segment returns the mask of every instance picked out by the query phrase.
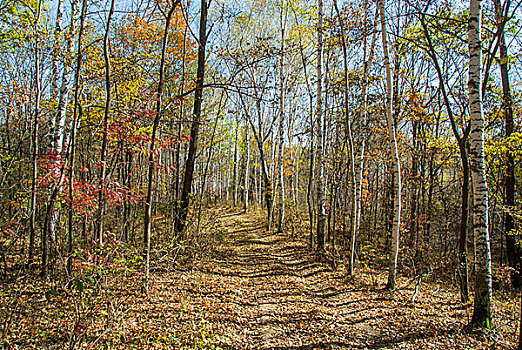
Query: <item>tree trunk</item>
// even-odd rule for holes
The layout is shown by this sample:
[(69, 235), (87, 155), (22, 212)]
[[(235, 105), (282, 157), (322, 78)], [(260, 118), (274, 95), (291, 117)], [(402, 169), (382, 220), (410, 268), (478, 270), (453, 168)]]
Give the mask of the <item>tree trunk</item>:
[(458, 128), (449, 99), (441, 68), (439, 64), (435, 49), (432, 43), (424, 17), (422, 15), (421, 22), (426, 40), (428, 44), (428, 52), (434, 64), (438, 77), (440, 89), (442, 93), (445, 107), (450, 121), (452, 131), (457, 141), (463, 170), (463, 180), (461, 192), (461, 218), (459, 228), (459, 259), (457, 269), (461, 294), (461, 301), (466, 304), (469, 300), (468, 254), (467, 250), (468, 228), (469, 196), (469, 179), (470, 175), (469, 168), (469, 163), (467, 147), (467, 143), (469, 132), (469, 123), (461, 137)]
[(358, 194), (356, 181), (355, 158), (355, 151), (350, 119), (348, 93), (349, 88), (348, 75), (348, 66), (347, 49), (345, 39), (344, 21), (341, 17), (337, 2), (337, 0), (334, 0), (334, 5), (340, 25), (341, 33), (341, 39), (343, 56), (344, 76), (343, 80), (344, 88), (344, 109), (345, 119), (349, 157), (349, 174), (350, 178), (349, 180), (350, 190), (352, 198), (351, 211), (352, 220), (351, 233), (350, 262), (348, 274), (352, 276), (354, 271), (355, 259), (355, 251), (358, 231), (357, 233), (358, 201)]
[[(180, 180), (181, 148), (182, 126), (182, 122), (184, 114), (184, 99), (180, 100), (179, 119), (177, 130), (177, 142), (175, 150), (175, 165), (174, 188), (175, 197), (174, 201), (175, 205), (172, 209), (173, 216), (176, 217), (179, 203)], [(183, 44), (181, 80), (179, 87), (179, 94), (181, 97), (184, 93), (185, 81), (186, 61), (187, 41), (187, 36), (188, 26), (185, 26)]]
[[(360, 226), (362, 209), (362, 186), (364, 174), (366, 145), (368, 137), (368, 110), (367, 112), (369, 96), (368, 92), (369, 80), (369, 72), (371, 64), (373, 60), (376, 38), (377, 38), (376, 21), (378, 17), (376, 12), (373, 25), (373, 29), (369, 52), (367, 56), (366, 45), (366, 35), (364, 36), (363, 51), (363, 77), (364, 77), (362, 89), (363, 102), (362, 109), (362, 125), (363, 129), (361, 135), (361, 140), (358, 167), (355, 181), (356, 183), (356, 214), (354, 228), (354, 232), (358, 235)], [(350, 253), (350, 260), (351, 266), (355, 266), (356, 251), (354, 248)], [(365, 19), (367, 14), (367, 8), (368, 4), (365, 0)]]
[(82, 43), (85, 24), (85, 20), (87, 12), (87, 0), (83, 0), (82, 8), (80, 18), (80, 27), (78, 37), (78, 41), (75, 72), (74, 83), (74, 102), (71, 133), (71, 140), (69, 146), (69, 199), (68, 222), (68, 238), (67, 261), (67, 271), (70, 276), (72, 272), (73, 260), (73, 248), (74, 234), (73, 230), (74, 216), (74, 174), (76, 138), (76, 134), (78, 121), (81, 116), (79, 102), (80, 80), (82, 57)]
[(235, 134), (234, 145), (234, 149), (233, 172), (232, 182), (233, 200), (233, 207), (237, 207), (238, 195), (238, 145), (239, 123), (239, 118), (237, 115), (236, 117)]
[[(35, 74), (35, 85), (36, 90), (32, 140), (32, 173), (31, 196), (30, 204), (31, 208), (30, 219), (30, 236), (28, 258), (28, 265), (30, 268), (33, 263), (34, 245), (34, 241), (36, 233), (36, 203), (37, 191), (38, 167), (37, 161), (38, 159), (39, 146), (38, 141), (41, 94), (40, 69), (40, 42), (37, 34), (35, 42), (35, 60), (34, 64)], [(38, 11), (35, 25), (35, 33), (38, 33), (40, 23), (41, 11), (41, 1), (38, 5)], [(47, 256), (44, 252), (42, 255), (42, 275), (45, 275), (47, 266)], [(43, 250), (45, 253), (48, 244), (47, 237), (43, 236), (42, 239), (42, 244)], [(43, 272), (45, 266), (45, 273)]]
[(284, 232), (285, 208), (285, 197), (284, 174), (284, 133), (285, 111), (285, 100), (286, 96), (285, 91), (285, 74), (284, 70), (285, 64), (284, 60), (285, 50), (285, 40), (286, 14), (284, 5), (281, 5), (281, 18), (280, 18), (281, 34), (280, 71), (279, 69), (280, 80), (279, 113), (279, 123), (278, 138), (279, 143), (278, 158), (280, 194), (280, 212), (277, 232), (281, 233)]
[(323, 113), (322, 71), (323, 45), (323, 0), (318, 0), (318, 25), (317, 64), (317, 106), (316, 110), (317, 130), (317, 135), (316, 148), (317, 152), (316, 159), (317, 163), (316, 184), (317, 216), (317, 227), (316, 231), (317, 243), (317, 251), (324, 251), (326, 221), (325, 204), (326, 200), (324, 184), (325, 181), (324, 176), (324, 133), (323, 126), (324, 122)]
[[(68, 57), (73, 57), (73, 47), (72, 34), (67, 38), (66, 51), (67, 58), (63, 65), (62, 80), (61, 86), (59, 92), (58, 104), (53, 125), (53, 134), (51, 140), (51, 151), (54, 156), (54, 162), (56, 166), (55, 171), (55, 177), (59, 178), (61, 174), (57, 173), (60, 168), (60, 163), (65, 160), (64, 148), (68, 151), (71, 130), (65, 130), (67, 115), (67, 107), (69, 98), (70, 86), (72, 78), (73, 69), (69, 66)], [(55, 241), (56, 237), (56, 223), (59, 217), (59, 208), (54, 208), (49, 226), (50, 230), (49, 234)], [(71, 28), (74, 28), (74, 20), (77, 11), (78, 1), (76, 0), (71, 3)], [(62, 188), (59, 188), (59, 193), (62, 193)], [(58, 6), (63, 6), (63, 4), (58, 4)], [(72, 117), (70, 121), (72, 122)]]
[(469, 285), (468, 262), (467, 239), (468, 241), (468, 223), (469, 201), (469, 179), (470, 177), (469, 162), (466, 143), (467, 137), (459, 140), (459, 148), (463, 169), (463, 179), (461, 197), (461, 218), (459, 232), (459, 253), (458, 272), (462, 303), (466, 303), (469, 302)]
[(492, 307), (491, 260), (488, 220), (488, 193), (486, 175), (484, 151), (484, 120), (482, 100), (481, 77), (481, 0), (470, 0), (469, 31), (469, 79), (468, 83), (469, 89), (469, 102), (471, 121), (470, 146), (470, 166), (473, 183), (473, 227), (476, 240), (476, 248), (477, 252), (475, 268), (475, 293), (473, 317), (470, 325), (488, 328), (492, 328)]
[(248, 211), (249, 203), (250, 181), (249, 176), (250, 178), (250, 141), (249, 128), (248, 123), (245, 123), (245, 139), (244, 143), (245, 151), (245, 159), (244, 182), (244, 204), (243, 209), (245, 213)]
[(106, 174), (107, 164), (106, 166), (108, 135), (108, 122), (110, 114), (111, 102), (112, 97), (111, 92), (111, 64), (109, 54), (109, 38), (110, 28), (114, 11), (115, 4), (115, 0), (111, 0), (110, 10), (109, 10), (104, 39), (103, 52), (105, 64), (106, 101), (103, 120), (103, 134), (100, 159), (100, 175), (98, 189), (98, 201), (97, 220), (95, 230), (95, 234), (99, 244), (102, 244), (103, 240), (103, 220), (105, 203), (106, 179)]
[[(55, 27), (53, 35), (53, 48), (51, 60), (51, 97), (53, 100), (56, 96), (58, 91), (58, 53), (60, 45), (60, 42), (59, 42), (62, 31), (62, 23), (64, 8), (63, 0), (58, 0), (56, 8), (56, 12)], [(51, 118), (51, 137), (53, 137), (54, 124), (54, 120)]]
[(155, 152), (156, 136), (158, 132), (158, 128), (161, 117), (161, 109), (164, 80), (164, 76), (167, 44), (168, 40), (168, 33), (171, 19), (174, 11), (179, 1), (175, 1), (171, 6), (167, 15), (166, 20), (163, 37), (159, 74), (159, 79), (157, 89), (157, 97), (156, 102), (155, 115), (149, 148), (148, 161), (147, 191), (144, 212), (144, 229), (143, 240), (144, 246), (143, 255), (145, 263), (144, 269), (145, 277), (144, 284), (146, 291), (148, 288), (148, 284), (150, 269), (150, 239), (152, 208), (153, 184), (156, 165), (155, 164)]
[(310, 125), (309, 158), (309, 165), (307, 185), (307, 192), (306, 196), (309, 222), (309, 239), (308, 239), (310, 248), (313, 249), (314, 243), (314, 214), (313, 191), (313, 175), (315, 172), (315, 157), (314, 134), (314, 119), (313, 96), (311, 85), (308, 78), (306, 59), (304, 52), (302, 41), (302, 37), (300, 34), (299, 39), (299, 47), (300, 57), (302, 62), (309, 102), (309, 121)]
[(387, 39), (387, 33), (384, 6), (384, 0), (378, 0), (379, 11), (380, 15), (384, 56), (386, 75), (386, 84), (387, 88), (386, 103), (386, 108), (387, 124), (389, 141), (391, 148), (393, 168), (393, 172), (394, 186), (393, 191), (394, 195), (393, 212), (393, 216), (389, 270), (387, 285), (387, 289), (394, 289), (396, 282), (396, 276), (399, 247), (399, 239), (401, 219), (401, 176), (400, 163), (395, 128), (395, 124), (393, 118), (393, 90)]
[(191, 127), (191, 132), (190, 137), (189, 148), (185, 165), (185, 171), (183, 181), (183, 185), (180, 202), (175, 220), (175, 231), (179, 239), (186, 225), (194, 175), (196, 151), (197, 151), (197, 143), (199, 135), (199, 129), (201, 121), (201, 113), (203, 90), (205, 67), (205, 54), (207, 39), (207, 25), (208, 5), (207, 0), (201, 0), (201, 9), (199, 35), (198, 58), (195, 93), (194, 97), (193, 120)]
[[(310, 224), (309, 229), (309, 245), (312, 250), (314, 246), (314, 214), (313, 191), (313, 178), (315, 163), (315, 150), (313, 138), (313, 123), (312, 119), (310, 122), (311, 126), (311, 133), (310, 146), (309, 153), (310, 151), (309, 168), (307, 188), (307, 204), (309, 220)], [(313, 120), (312, 113), (311, 115), (310, 115)]]
[(270, 228), (272, 220), (273, 196), (273, 190), (272, 181), (269, 175), (269, 172), (266, 157), (264, 150), (264, 143), (261, 139), (261, 136), (254, 132), (254, 135), (256, 139), (258, 146), (259, 153), (261, 166), (261, 173), (263, 181), (265, 188), (265, 198), (267, 213), (267, 227)]

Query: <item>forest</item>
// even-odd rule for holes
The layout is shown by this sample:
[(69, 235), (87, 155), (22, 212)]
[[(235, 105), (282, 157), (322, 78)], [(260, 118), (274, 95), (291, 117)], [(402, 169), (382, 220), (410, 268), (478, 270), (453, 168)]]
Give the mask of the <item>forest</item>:
[(487, 0), (0, 0), (0, 255), (0, 331), (3, 349), (522, 349), (522, 1)]

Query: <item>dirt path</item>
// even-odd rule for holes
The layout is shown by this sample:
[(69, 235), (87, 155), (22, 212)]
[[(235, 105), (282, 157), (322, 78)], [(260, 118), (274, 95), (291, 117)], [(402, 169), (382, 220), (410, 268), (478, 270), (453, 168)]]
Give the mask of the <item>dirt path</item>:
[[(196, 270), (170, 275), (158, 283), (156, 302), (149, 310), (165, 310), (151, 320), (150, 315), (138, 324), (140, 338), (130, 338), (127, 342), (141, 342), (150, 334), (148, 344), (155, 344), (153, 339), (160, 339), (158, 343), (178, 345), (157, 348), (250, 349), (384, 349), (398, 348), (411, 349), (425, 348), (464, 349), (473, 344), (473, 339), (466, 339), (461, 345), (459, 331), (466, 322), (469, 310), (463, 310), (455, 297), (439, 289), (421, 288), (415, 302), (411, 301), (413, 285), (392, 294), (373, 287), (369, 277), (360, 276), (357, 280), (347, 281), (342, 271), (332, 271), (327, 264), (319, 263), (304, 244), (293, 241), (288, 237), (267, 232), (260, 221), (246, 215), (234, 212), (220, 214), (224, 242), (213, 255), (199, 262)], [(166, 325), (151, 333), (150, 328), (159, 322)], [(378, 284), (382, 286), (384, 281), (378, 280)]]
[(224, 220), (228, 225), (226, 239), (220, 258), (215, 258), (208, 266), (207, 272), (221, 276), (235, 277), (223, 282), (237, 299), (247, 298), (245, 303), (239, 302), (239, 312), (245, 316), (249, 316), (248, 322), (252, 337), (246, 348), (261, 349), (269, 349), (293, 347), (322, 347), (328, 344), (342, 344), (344, 339), (335, 335), (345, 333), (340, 329), (336, 329), (334, 333), (328, 335), (328, 329), (336, 323), (334, 310), (326, 310), (333, 306), (331, 302), (337, 292), (333, 288), (323, 289), (325, 278), (333, 279), (329, 268), (316, 262), (314, 258), (305, 247), (290, 240), (285, 236), (267, 233), (264, 227), (248, 216), (235, 214)]
[(235, 213), (224, 220), (228, 234), (219, 258), (213, 259), (207, 272), (223, 276), (232, 276), (237, 278), (223, 281), (238, 299), (247, 297), (248, 302), (240, 306), (240, 312), (244, 315), (250, 315), (249, 325), (253, 336), (246, 347), (254, 349), (321, 348), (333, 345), (351, 347), (358, 346), (354, 341), (353, 332), (356, 328), (359, 332), (365, 328), (371, 330), (371, 326), (358, 325), (354, 322), (338, 323), (339, 309), (335, 306), (341, 303), (340, 291), (333, 287), (339, 280), (326, 265), (318, 263), (306, 247), (291, 240), (286, 236), (268, 233), (263, 226), (249, 216)]

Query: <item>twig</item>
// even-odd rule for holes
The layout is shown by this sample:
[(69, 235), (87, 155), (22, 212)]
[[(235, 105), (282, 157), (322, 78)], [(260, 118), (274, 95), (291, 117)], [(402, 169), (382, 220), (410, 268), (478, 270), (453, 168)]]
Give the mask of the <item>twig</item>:
[(415, 291), (412, 297), (411, 301), (414, 303), (419, 291), (419, 288), (422, 281), (423, 274), (422, 270), (419, 276), (415, 287)]

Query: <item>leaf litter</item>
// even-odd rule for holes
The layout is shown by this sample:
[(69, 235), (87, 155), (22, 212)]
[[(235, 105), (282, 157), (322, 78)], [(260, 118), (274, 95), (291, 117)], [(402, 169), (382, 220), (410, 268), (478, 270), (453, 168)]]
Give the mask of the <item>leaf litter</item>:
[(148, 294), (143, 293), (137, 280), (129, 278), (106, 289), (105, 294), (95, 293), (88, 283), (82, 283), (81, 288), (67, 290), (54, 286), (50, 294), (50, 282), (30, 280), (30, 276), (24, 276), (13, 282), (0, 284), (4, 349), (64, 349), (73, 347), (80, 349), (468, 349), (510, 349), (517, 343), (518, 298), (495, 298), (495, 328), (489, 332), (471, 333), (463, 330), (471, 318), (472, 304), (463, 305), (455, 290), (446, 285), (430, 282), (422, 283), (413, 302), (414, 287), (408, 278), (400, 278), (396, 292), (384, 291), (385, 273), (364, 269), (356, 270), (356, 276), (349, 279), (343, 269), (332, 269), (303, 244), (286, 235), (266, 232), (259, 217), (233, 212), (221, 217), (222, 242), (212, 250), (212, 254), (196, 261), (191, 269), (179, 271), (154, 272)]

